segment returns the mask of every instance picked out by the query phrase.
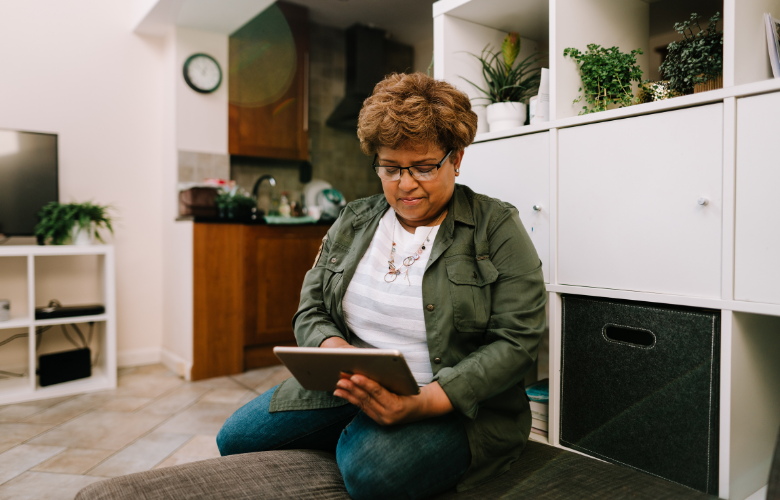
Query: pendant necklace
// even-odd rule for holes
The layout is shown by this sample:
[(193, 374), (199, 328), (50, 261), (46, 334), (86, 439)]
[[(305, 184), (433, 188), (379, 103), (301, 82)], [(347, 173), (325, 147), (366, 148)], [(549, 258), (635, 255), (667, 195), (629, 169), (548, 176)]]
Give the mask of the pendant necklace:
[(430, 242), (430, 236), (435, 228), (439, 225), (441, 221), (446, 214), (445, 210), (434, 223), (431, 229), (421, 245), (413, 254), (403, 259), (401, 267), (397, 269), (394, 263), (394, 259), (396, 251), (396, 244), (394, 240), (395, 232), (395, 228), (397, 224), (397, 214), (394, 218), (392, 238), (392, 245), (388, 263), (389, 269), (383, 280), (389, 283), (394, 282), (398, 275), (404, 273), (408, 284), (411, 285), (408, 275), (409, 268), (418, 260), (426, 249), (426, 244)]

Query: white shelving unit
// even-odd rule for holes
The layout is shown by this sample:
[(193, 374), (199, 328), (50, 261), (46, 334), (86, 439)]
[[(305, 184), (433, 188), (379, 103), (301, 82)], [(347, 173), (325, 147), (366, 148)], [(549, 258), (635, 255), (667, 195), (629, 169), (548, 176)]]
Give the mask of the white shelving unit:
[[(0, 322), (0, 341), (19, 333), (26, 333), (26, 359), (15, 362), (0, 358), (0, 362), (4, 361), (0, 370), (16, 373), (22, 372), (24, 376), (0, 379), (0, 405), (116, 388), (117, 383), (115, 270), (114, 249), (113, 245), (77, 246), (45, 246), (19, 245), (15, 246), (0, 246), (0, 270), (9, 271), (7, 277), (0, 273), (0, 296), (11, 289), (16, 290), (25, 289), (24, 297), (19, 294), (12, 301), (12, 317), (10, 321)], [(93, 278), (98, 282), (106, 312), (98, 315), (41, 320), (35, 320), (36, 294), (36, 259), (51, 257), (71, 257), (75, 256), (95, 256), (98, 261), (98, 275)], [(36, 332), (39, 327), (83, 323), (95, 323), (95, 333), (97, 337), (92, 349), (98, 346), (98, 352), (92, 358), (98, 360), (89, 378), (42, 387), (38, 383), (36, 374), (38, 353), (36, 347)], [(0, 347), (0, 355), (4, 354), (3, 350), (12, 344)], [(61, 301), (67, 304), (68, 297), (61, 297)], [(18, 303), (24, 304), (22, 308), (13, 308)], [(2, 265), (14, 261), (19, 265)], [(18, 345), (14, 346), (17, 351), (23, 350)], [(23, 287), (11, 285), (19, 285), (24, 281)], [(24, 342), (20, 339), (12, 342)], [(3, 286), (4, 280), (8, 287)]]
[[(780, 0), (441, 0), (434, 4), (434, 74), (476, 98), (477, 94), (464, 78), (480, 83), (479, 68), (465, 52), (479, 53), (487, 43), (497, 48), (507, 31), (517, 31), (541, 50), (549, 50), (551, 121), (494, 133), (480, 133), (464, 157), (459, 183), (516, 205), (542, 261), (549, 294), (550, 370), (549, 444), (559, 447), (561, 294), (572, 294), (721, 310), (719, 497), (737, 500), (763, 498), (780, 418), (780, 233), (780, 210), (775, 194), (780, 177), (773, 145), (780, 129), (780, 79), (772, 79), (763, 24), (764, 11), (780, 18)], [(626, 51), (641, 47), (646, 54), (638, 59), (646, 76), (651, 68), (649, 54), (662, 38), (657, 32), (658, 18), (672, 11), (683, 22), (692, 13), (723, 13), (724, 47), (724, 89), (579, 116), (582, 104), (572, 105), (581, 83), (575, 62), (562, 56), (565, 47), (584, 49), (589, 42)]]

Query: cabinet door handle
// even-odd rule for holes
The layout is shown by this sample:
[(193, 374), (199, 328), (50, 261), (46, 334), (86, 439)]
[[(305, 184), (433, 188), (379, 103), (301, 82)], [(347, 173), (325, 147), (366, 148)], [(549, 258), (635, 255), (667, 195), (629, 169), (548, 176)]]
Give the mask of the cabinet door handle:
[(542, 210), (542, 206), (537, 204), (533, 206), (533, 210), (539, 212)]
[(705, 206), (709, 204), (709, 200), (707, 198), (703, 197), (702, 197), (698, 199), (698, 204), (702, 206)]

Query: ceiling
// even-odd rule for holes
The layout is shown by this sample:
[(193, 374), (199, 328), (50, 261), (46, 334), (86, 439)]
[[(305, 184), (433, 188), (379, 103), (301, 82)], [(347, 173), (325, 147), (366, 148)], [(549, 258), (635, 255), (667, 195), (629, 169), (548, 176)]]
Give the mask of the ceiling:
[(310, 22), (344, 29), (356, 23), (361, 23), (383, 29), (390, 33), (393, 39), (406, 44), (413, 44), (422, 40), (432, 40), (433, 36), (432, 0), (288, 0), (292, 3), (308, 7), (310, 15)]

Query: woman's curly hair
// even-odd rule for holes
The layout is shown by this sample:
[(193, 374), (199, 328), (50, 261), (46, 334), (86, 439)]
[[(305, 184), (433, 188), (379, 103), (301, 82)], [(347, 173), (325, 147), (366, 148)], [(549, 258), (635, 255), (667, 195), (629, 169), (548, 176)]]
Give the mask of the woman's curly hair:
[(371, 96), (365, 100), (359, 116), (357, 133), (362, 151), (368, 155), (373, 155), (381, 147), (393, 149), (415, 148), (435, 145), (445, 150), (452, 149), (459, 151), (471, 144), (475, 136), (477, 127), (477, 115), (472, 111), (469, 97), (448, 83), (434, 79), (422, 73), (409, 74), (391, 74), (376, 85)]

